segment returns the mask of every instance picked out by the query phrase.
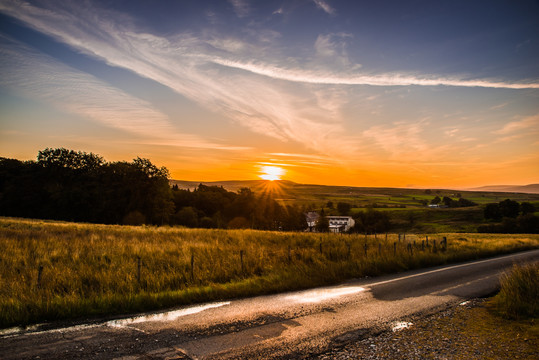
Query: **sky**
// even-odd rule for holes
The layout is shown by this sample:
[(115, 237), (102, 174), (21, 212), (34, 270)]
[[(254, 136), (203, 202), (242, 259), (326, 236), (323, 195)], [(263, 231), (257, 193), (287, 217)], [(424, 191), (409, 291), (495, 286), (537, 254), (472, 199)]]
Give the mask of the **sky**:
[(99, 154), (109, 161), (130, 160), (139, 156), (169, 169), (172, 179), (199, 181), (266, 179), (268, 168), (280, 178), (301, 183), (337, 185), (434, 188), (466, 188), (484, 185), (539, 183), (539, 1), (465, 1), (227, 0), (210, 1), (172, 0), (34, 1), (0, 0), (0, 157), (35, 160), (40, 149), (61, 147)]

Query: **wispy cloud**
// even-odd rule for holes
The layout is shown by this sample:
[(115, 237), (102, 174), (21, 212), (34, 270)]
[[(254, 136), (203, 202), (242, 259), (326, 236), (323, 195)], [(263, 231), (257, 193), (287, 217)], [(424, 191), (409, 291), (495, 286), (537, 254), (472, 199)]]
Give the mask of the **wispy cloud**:
[(443, 86), (466, 87), (500, 88), (515, 89), (539, 89), (539, 83), (519, 83), (499, 82), (484, 80), (469, 80), (453, 78), (434, 77), (410, 75), (397, 73), (393, 74), (382, 74), (364, 75), (356, 74), (344, 75), (333, 74), (328, 72), (324, 73), (319, 71), (309, 71), (297, 69), (289, 69), (269, 64), (250, 62), (243, 62), (216, 58), (211, 60), (221, 65), (251, 72), (256, 74), (287, 81), (316, 84), (335, 85), (359, 85), (382, 86)]
[(321, 9), (330, 15), (334, 15), (336, 13), (335, 9), (330, 6), (326, 1), (322, 0), (313, 0), (317, 7)]
[(528, 134), (532, 133), (534, 134), (539, 133), (539, 114), (527, 117), (521, 120), (510, 122), (505, 125), (501, 129), (494, 131), (495, 134), (504, 135), (512, 134), (516, 132), (526, 131)]
[[(295, 64), (288, 59), (280, 61), (267, 54), (273, 54), (275, 49), (254, 45), (238, 39), (213, 33), (196, 36), (190, 32), (166, 37), (138, 31), (131, 20), (109, 11), (103, 11), (86, 2), (51, 5), (46, 9), (15, 0), (0, 2), (0, 11), (16, 18), (37, 30), (53, 37), (77, 50), (114, 66), (127, 69), (142, 77), (151, 79), (255, 132), (276, 138), (282, 141), (296, 142), (309, 149), (322, 153), (356, 156), (362, 139), (370, 139), (392, 154), (400, 148), (423, 152), (427, 147), (418, 124), (377, 125), (365, 131), (359, 140), (348, 134), (340, 109), (349, 99), (347, 86), (363, 85), (376, 86), (454, 86), (520, 89), (539, 88), (537, 83), (526, 84), (459, 79), (432, 76), (395, 73), (368, 74), (358, 72), (358, 66), (343, 61), (338, 67), (316, 62), (306, 69), (293, 65), (285, 66), (281, 64)], [(342, 40), (347, 38), (346, 33), (321, 36), (313, 51), (329, 55), (333, 52), (346, 60)], [(233, 1), (233, 5), (238, 15), (247, 14), (244, 2)], [(317, 5), (330, 14), (335, 12), (325, 1), (316, 1)], [(160, 113), (162, 123), (164, 127), (170, 126)], [(265, 61), (253, 59), (254, 54)], [(401, 137), (409, 137), (405, 142)]]
[(231, 3), (237, 16), (241, 18), (241, 17), (245, 17), (249, 15), (250, 9), (248, 2), (245, 0), (229, 0), (229, 3)]
[(23, 45), (5, 37), (0, 37), (0, 62), (2, 66), (0, 84), (24, 96), (45, 102), (62, 111), (91, 119), (109, 127), (144, 136), (151, 142), (167, 143), (172, 146), (181, 146), (195, 148), (227, 148), (218, 144), (207, 141), (195, 135), (179, 133), (170, 122), (167, 116), (153, 107), (150, 103), (130, 95), (109, 85), (94, 77), (57, 62), (53, 58), (35, 51)]

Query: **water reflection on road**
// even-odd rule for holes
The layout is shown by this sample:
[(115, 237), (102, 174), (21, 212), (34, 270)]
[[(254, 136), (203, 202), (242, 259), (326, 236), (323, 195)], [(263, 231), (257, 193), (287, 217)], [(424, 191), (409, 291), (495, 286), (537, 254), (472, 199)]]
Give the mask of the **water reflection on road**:
[(345, 295), (349, 295), (354, 294), (365, 291), (365, 288), (357, 286), (350, 286), (348, 287), (344, 287), (325, 289), (320, 289), (305, 291), (298, 294), (291, 295), (286, 297), (287, 300), (292, 301), (298, 303), (316, 303), (340, 297)]
[(171, 321), (175, 320), (180, 317), (195, 314), (209, 309), (221, 307), (230, 304), (230, 302), (220, 302), (218, 303), (213, 303), (204, 305), (196, 306), (178, 310), (155, 314), (139, 316), (125, 319), (113, 320), (105, 324), (111, 327), (123, 327), (132, 324), (147, 322), (156, 322)]

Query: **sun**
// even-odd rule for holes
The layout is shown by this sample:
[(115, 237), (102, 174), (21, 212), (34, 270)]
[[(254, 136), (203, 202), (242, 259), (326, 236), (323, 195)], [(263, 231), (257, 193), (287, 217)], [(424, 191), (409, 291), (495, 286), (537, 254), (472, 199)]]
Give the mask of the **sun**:
[(261, 179), (273, 181), (276, 180), (281, 180), (281, 177), (284, 175), (285, 171), (283, 168), (275, 166), (262, 166), (261, 169), (261, 175), (259, 175)]

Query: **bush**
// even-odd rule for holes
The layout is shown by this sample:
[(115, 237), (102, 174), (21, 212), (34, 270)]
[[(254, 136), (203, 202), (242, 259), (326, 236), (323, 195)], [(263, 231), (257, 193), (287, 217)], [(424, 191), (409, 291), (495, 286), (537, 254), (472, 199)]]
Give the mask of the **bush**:
[(494, 303), (497, 309), (503, 316), (511, 319), (534, 318), (539, 318), (539, 262), (523, 265), (514, 265), (510, 273), (506, 273), (501, 280), (501, 288), (499, 293), (494, 299)]

